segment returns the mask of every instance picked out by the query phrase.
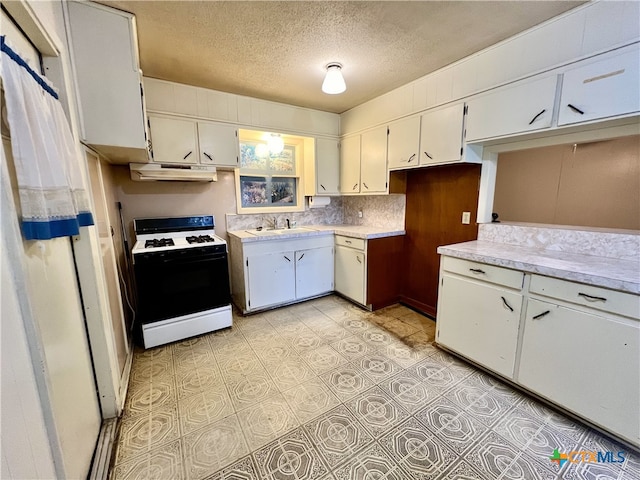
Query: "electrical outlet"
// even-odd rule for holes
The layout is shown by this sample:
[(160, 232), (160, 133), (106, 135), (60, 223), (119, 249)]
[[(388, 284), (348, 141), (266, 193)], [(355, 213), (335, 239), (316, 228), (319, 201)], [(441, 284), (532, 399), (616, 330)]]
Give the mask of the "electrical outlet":
[(363, 211), (360, 209), (358, 212), (358, 218), (363, 218)]
[(470, 212), (463, 212), (462, 215), (462, 224), (470, 224)]

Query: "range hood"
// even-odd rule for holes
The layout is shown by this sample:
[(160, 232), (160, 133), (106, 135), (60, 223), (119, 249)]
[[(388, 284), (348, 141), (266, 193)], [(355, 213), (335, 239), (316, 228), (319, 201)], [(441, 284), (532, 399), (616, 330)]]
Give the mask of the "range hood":
[(217, 174), (215, 166), (199, 165), (177, 165), (150, 163), (146, 164), (134, 163), (130, 163), (130, 170), (131, 178), (135, 181), (178, 181), (201, 182), (210, 182), (217, 181)]

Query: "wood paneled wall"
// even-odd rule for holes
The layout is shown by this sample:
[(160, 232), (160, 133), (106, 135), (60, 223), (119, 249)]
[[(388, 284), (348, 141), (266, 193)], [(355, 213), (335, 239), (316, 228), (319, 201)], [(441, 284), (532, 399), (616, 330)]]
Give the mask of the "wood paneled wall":
[[(406, 188), (406, 232), (403, 256), (403, 268), (400, 299), (404, 303), (434, 317), (436, 312), (440, 258), (436, 251), (438, 246), (473, 240), (477, 238), (478, 227), (476, 221), (481, 165), (465, 164), (407, 171)], [(466, 211), (471, 212), (471, 224), (462, 224), (462, 213)]]

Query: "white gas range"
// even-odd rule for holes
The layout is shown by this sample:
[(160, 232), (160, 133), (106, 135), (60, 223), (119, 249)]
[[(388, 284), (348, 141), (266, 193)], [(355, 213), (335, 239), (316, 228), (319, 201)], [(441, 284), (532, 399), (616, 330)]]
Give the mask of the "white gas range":
[(136, 331), (138, 341), (146, 348), (157, 346), (231, 326), (232, 320), (226, 241), (215, 235), (214, 218), (210, 215), (181, 217), (136, 219), (134, 223), (136, 242), (132, 250), (137, 296)]

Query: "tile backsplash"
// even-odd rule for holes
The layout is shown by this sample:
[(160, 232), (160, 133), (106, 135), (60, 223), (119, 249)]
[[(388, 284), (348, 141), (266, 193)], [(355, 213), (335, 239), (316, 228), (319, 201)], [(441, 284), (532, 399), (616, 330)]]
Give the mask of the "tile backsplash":
[(312, 208), (306, 207), (305, 212), (296, 212), (273, 214), (226, 214), (227, 231), (250, 229), (261, 227), (272, 227), (273, 219), (276, 218), (277, 222), (280, 227), (285, 227), (287, 218), (292, 222), (296, 222), (297, 226), (324, 224), (343, 224), (343, 201), (342, 197), (331, 197), (331, 203), (325, 207), (317, 208)]
[[(298, 212), (275, 214), (226, 214), (226, 226), (228, 231), (250, 229), (261, 227), (271, 227), (275, 217), (279, 226), (284, 227), (288, 218), (292, 222), (296, 222), (297, 226), (312, 225), (336, 225), (340, 224), (369, 226), (402, 230), (405, 225), (405, 195), (400, 194), (373, 196), (331, 197), (331, 203), (325, 207), (317, 208), (306, 208), (304, 212)], [(361, 219), (357, 216), (360, 210), (363, 214)]]
[[(403, 194), (391, 194), (389, 195), (344, 197), (344, 206), (343, 211), (344, 219), (344, 223), (350, 225), (359, 225), (386, 228), (390, 228), (396, 230), (403, 230), (405, 227), (405, 214), (406, 196)], [(361, 210), (362, 218), (357, 215)]]
[(520, 223), (493, 223), (479, 225), (478, 240), (572, 253), (638, 261), (640, 257), (640, 232), (634, 231), (586, 227), (582, 228), (578, 227)]

